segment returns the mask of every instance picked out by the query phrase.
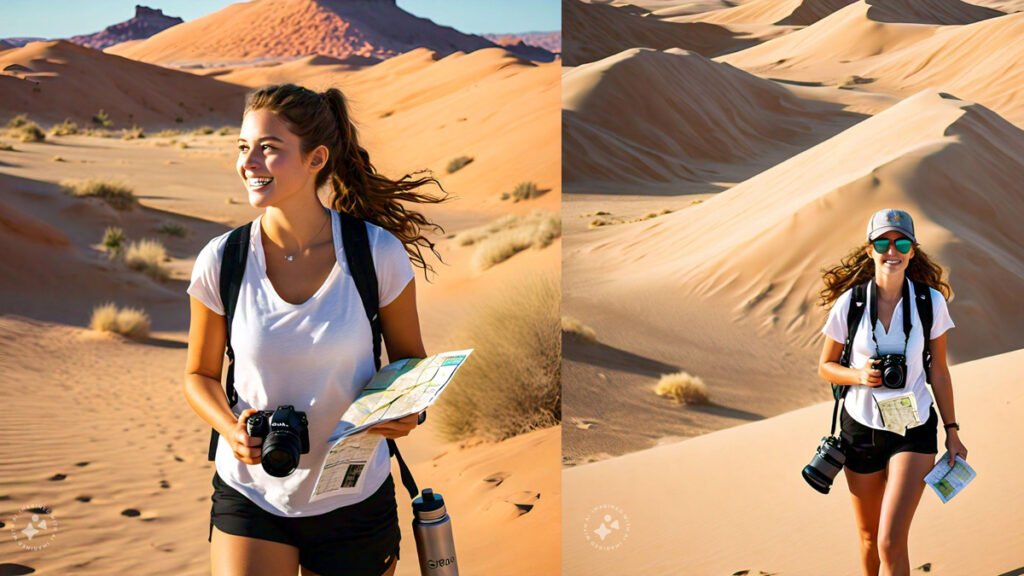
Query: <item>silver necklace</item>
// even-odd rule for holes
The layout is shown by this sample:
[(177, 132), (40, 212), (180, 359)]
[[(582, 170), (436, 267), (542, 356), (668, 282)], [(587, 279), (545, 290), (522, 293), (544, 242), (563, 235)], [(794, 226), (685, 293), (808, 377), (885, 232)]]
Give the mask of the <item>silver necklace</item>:
[[(328, 222), (332, 219), (328, 212), (327, 218), (322, 226), (310, 241), (310, 245), (317, 238), (326, 226), (327, 222)], [(289, 262), (293, 262), (295, 258), (295, 254), (286, 254), (285, 259)], [(301, 254), (305, 249), (300, 245), (298, 253)]]

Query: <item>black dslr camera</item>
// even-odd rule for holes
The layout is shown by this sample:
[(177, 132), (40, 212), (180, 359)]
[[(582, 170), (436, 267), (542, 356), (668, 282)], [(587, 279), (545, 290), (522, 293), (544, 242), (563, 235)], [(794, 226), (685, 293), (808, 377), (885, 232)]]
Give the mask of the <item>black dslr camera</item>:
[(275, 477), (285, 477), (293, 473), (298, 466), (300, 455), (309, 453), (308, 422), (305, 412), (295, 411), (292, 405), (279, 406), (275, 411), (262, 411), (250, 415), (246, 422), (248, 436), (263, 438), (261, 458), (261, 465), (268, 474)]
[(891, 389), (900, 389), (905, 387), (906, 383), (906, 375), (907, 369), (905, 356), (900, 354), (887, 354), (875, 359), (872, 368), (881, 371), (881, 380), (884, 387)]
[(828, 436), (823, 438), (810, 463), (804, 467), (802, 474), (804, 478), (811, 487), (823, 494), (828, 494), (835, 477), (845, 464), (846, 457), (841, 439), (834, 436)]

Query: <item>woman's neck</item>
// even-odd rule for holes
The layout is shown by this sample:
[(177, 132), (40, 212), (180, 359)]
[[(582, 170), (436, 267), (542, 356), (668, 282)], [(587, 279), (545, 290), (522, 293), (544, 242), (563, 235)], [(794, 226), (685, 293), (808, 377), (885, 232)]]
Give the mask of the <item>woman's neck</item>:
[(293, 202), (267, 207), (264, 215), (261, 219), (262, 226), (269, 239), (277, 245), (287, 250), (291, 250), (299, 248), (307, 248), (321, 236), (326, 226), (325, 218), (329, 217), (329, 213), (322, 205), (316, 195), (311, 193), (307, 195), (298, 195)]
[(904, 281), (904, 273), (901, 272), (893, 274), (876, 274), (875, 281), (878, 288), (879, 297), (885, 301), (890, 302), (896, 302), (902, 294), (902, 290)]

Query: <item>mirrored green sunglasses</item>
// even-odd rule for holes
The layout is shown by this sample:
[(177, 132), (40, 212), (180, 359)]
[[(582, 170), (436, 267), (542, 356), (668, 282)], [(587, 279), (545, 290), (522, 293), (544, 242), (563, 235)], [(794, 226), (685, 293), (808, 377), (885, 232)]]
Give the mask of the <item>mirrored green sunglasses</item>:
[[(889, 239), (880, 238), (873, 241), (872, 242), (874, 249), (877, 253), (882, 254), (887, 253), (891, 240)], [(898, 252), (905, 254), (909, 252), (913, 244), (911, 240), (907, 238), (900, 238), (895, 240), (895, 246)]]

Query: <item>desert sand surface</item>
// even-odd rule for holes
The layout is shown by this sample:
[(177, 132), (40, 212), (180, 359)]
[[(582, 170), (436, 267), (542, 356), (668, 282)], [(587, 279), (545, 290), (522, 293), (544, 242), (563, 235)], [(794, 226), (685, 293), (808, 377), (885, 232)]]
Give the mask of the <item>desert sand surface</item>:
[[(378, 171), (394, 177), (427, 168), (439, 178), (453, 200), (426, 210), (446, 231), (431, 234), (444, 262), (428, 257), (437, 273), (428, 280), (417, 270), (418, 305), (428, 352), (465, 345), (464, 335), (481, 309), (499, 304), (527, 277), (558, 277), (561, 241), (556, 238), (548, 247), (527, 249), (485, 270), (477, 266), (476, 246), (462, 246), (453, 236), (504, 216), (557, 213), (561, 195), (559, 167), (558, 63), (532, 64), (497, 48), (444, 55), (421, 48), (371, 67), (344, 68), (321, 56), (270, 67), (232, 68), (238, 83), (160, 68), (99, 52), (52, 70), (41, 86), (95, 73), (89, 66), (138, 66), (203, 86), (223, 86), (224, 122), (208, 123), (231, 130), (164, 132), (166, 115), (145, 116), (142, 104), (126, 100), (118, 110), (135, 115), (146, 135), (143, 139), (49, 134), (44, 142), (23, 142), (5, 133), (0, 140), (13, 149), (0, 151), (0, 239), (3, 243), (0, 322), (0, 392), (15, 416), (0, 427), (6, 441), (0, 455), (0, 515), (6, 524), (24, 507), (49, 506), (60, 527), (45, 551), (26, 551), (10, 538), (0, 544), (1, 571), (26, 565), (40, 574), (209, 573), (208, 531), (212, 466), (205, 458), (209, 429), (189, 408), (180, 394), (189, 314), (185, 291), (196, 253), (209, 239), (257, 216), (234, 169), (236, 133), (243, 97), (248, 87), (285, 81), (338, 86), (348, 95), (361, 139)], [(561, 562), (559, 543), (560, 488), (558, 427), (542, 429), (501, 442), (445, 441), (434, 417), (400, 444), (420, 485), (444, 493), (453, 519), (460, 563), (465, 573), (510, 574), (527, 554), (540, 573), (556, 573)], [(122, 226), (128, 239), (159, 238), (167, 249), (167, 280), (157, 281), (108, 258), (100, 242), (107, 226)], [(87, 329), (92, 308), (109, 301), (146, 310), (153, 324), (149, 337), (139, 341)], [(96, 198), (76, 198), (62, 193), (61, 182), (68, 178), (120, 180), (133, 189), (139, 205), (121, 212)], [(418, 574), (408, 495), (398, 491), (403, 540), (398, 575)], [(72, 113), (78, 104), (67, 97), (48, 102), (52, 116), (19, 109), (17, 101), (0, 106), (2, 120), (23, 112), (46, 127)], [(541, 196), (517, 202), (500, 197), (525, 181), (534, 184)], [(185, 229), (183, 238), (158, 232), (169, 223)], [(448, 163), (463, 155), (472, 162), (449, 174)]]
[[(580, 51), (581, 63), (563, 73), (565, 165), (563, 312), (596, 331), (596, 343), (567, 334), (563, 363), (564, 398), (563, 463), (569, 465), (600, 460), (783, 414), (828, 399), (828, 390), (815, 374), (826, 311), (817, 305), (821, 268), (837, 261), (862, 238), (864, 221), (878, 208), (898, 206), (913, 213), (923, 248), (945, 268), (955, 294), (949, 308), (959, 330), (950, 337), (949, 358), (956, 365), (1024, 347), (1021, 311), (1011, 295), (1024, 283), (1024, 259), (1019, 221), (1024, 209), (1016, 184), (1024, 174), (1019, 87), (1019, 9), (1005, 3), (862, 1), (811, 4), (821, 12), (777, 38), (709, 59), (677, 48), (656, 49), (637, 44), (600, 60)], [(745, 26), (778, 27), (786, 11), (810, 8), (798, 2), (766, 4), (753, 0), (730, 7), (680, 5), (674, 20), (721, 22), (728, 12)], [(681, 371), (703, 379), (710, 392), (709, 405), (680, 406), (653, 393), (661, 375)], [(665, 17), (666, 5), (643, 17), (626, 6), (600, 5), (607, 22)]]
[[(707, 434), (697, 438), (563, 471), (565, 497), (563, 519), (564, 556), (563, 575), (621, 574), (625, 565), (630, 573), (647, 574), (854, 575), (859, 574), (857, 536), (845, 477), (838, 475), (829, 495), (823, 496), (806, 485), (800, 474), (829, 425), (832, 409), (831, 400), (765, 420)], [(1024, 397), (1019, 368), (1024, 352), (1019, 350), (958, 365), (952, 369), (958, 420), (966, 424), (962, 438), (971, 451), (968, 460), (979, 476), (959, 495), (945, 505), (929, 487), (922, 498), (909, 536), (912, 574), (964, 575), (968, 574), (1017, 575), (1024, 569), (1024, 536), (1012, 511), (1022, 504), (1020, 461), (1014, 458), (1015, 429)], [(619, 530), (602, 539), (583, 530), (596, 511), (611, 510), (620, 521)]]

